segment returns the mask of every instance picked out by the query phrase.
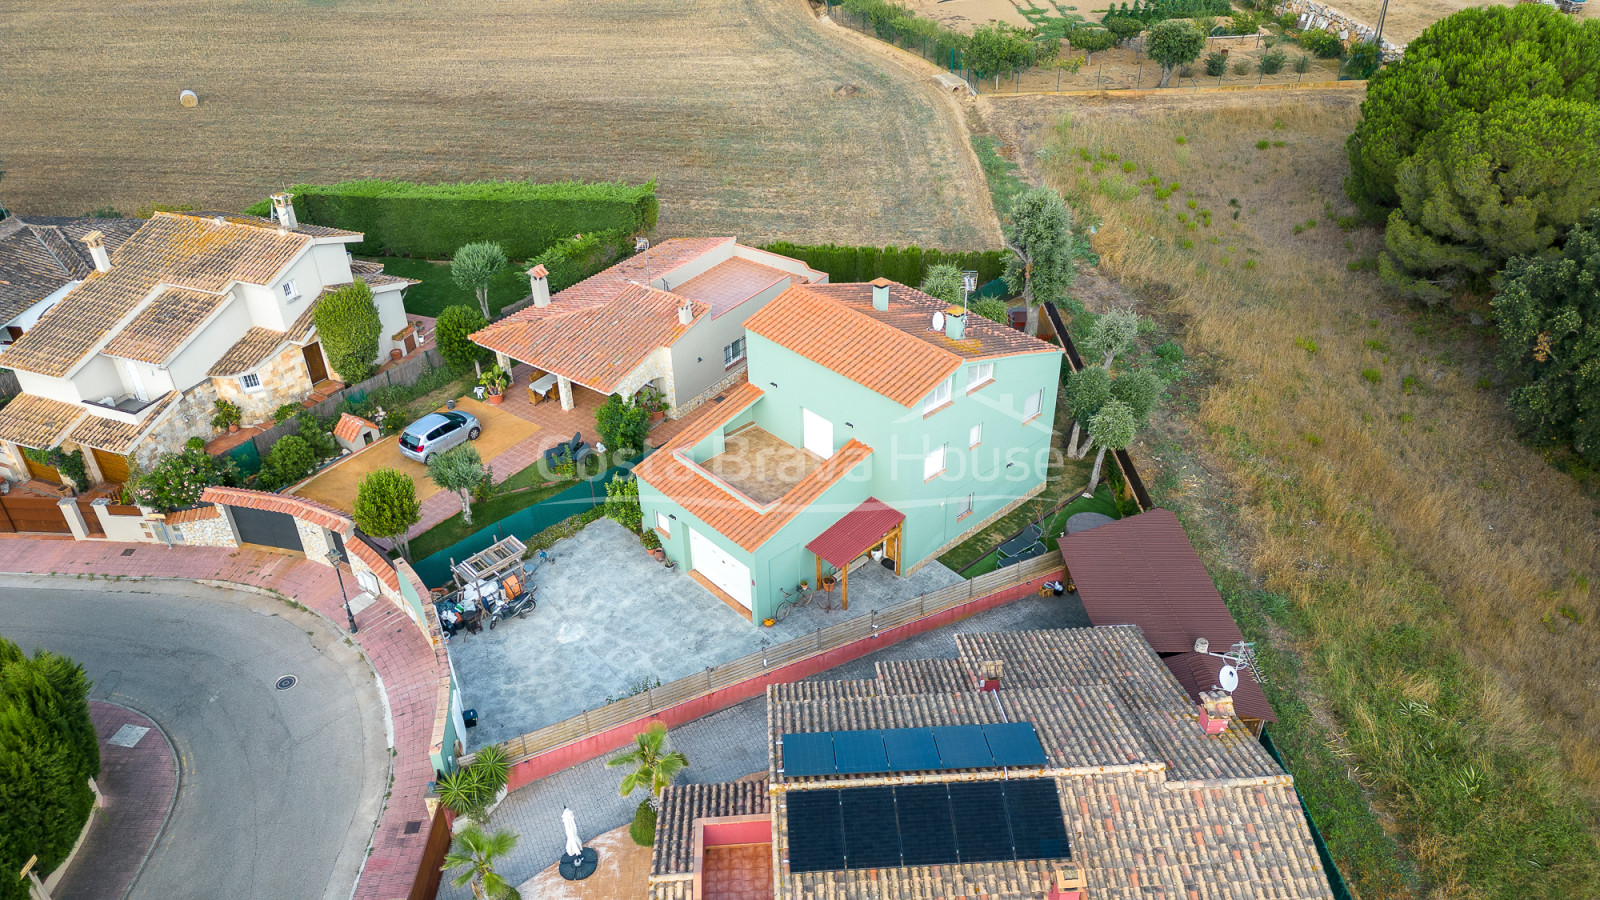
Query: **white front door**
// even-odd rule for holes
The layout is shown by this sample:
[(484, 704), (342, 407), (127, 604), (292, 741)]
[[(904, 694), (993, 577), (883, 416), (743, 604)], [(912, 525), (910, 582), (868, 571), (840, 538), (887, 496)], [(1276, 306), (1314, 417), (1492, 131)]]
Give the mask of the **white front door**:
[(803, 448), (825, 459), (833, 456), (833, 427), (830, 421), (806, 409), (802, 409), (803, 423)]
[(689, 545), (692, 568), (748, 609), (752, 607), (750, 594), (751, 582), (748, 567), (734, 559), (727, 553), (697, 531), (691, 529)]

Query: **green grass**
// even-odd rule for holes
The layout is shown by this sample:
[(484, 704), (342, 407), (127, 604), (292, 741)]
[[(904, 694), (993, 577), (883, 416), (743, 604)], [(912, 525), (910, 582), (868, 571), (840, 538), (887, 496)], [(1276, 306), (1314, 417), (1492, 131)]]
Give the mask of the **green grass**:
[[(535, 464), (516, 473), (498, 486), (496, 494), (484, 502), (473, 504), (473, 522), (467, 525), (459, 512), (420, 535), (411, 542), (412, 558), (423, 558), (444, 549), (476, 532), (573, 486), (576, 482), (570, 479), (547, 483), (540, 472), (540, 464)], [(597, 475), (602, 470), (600, 460), (592, 456), (580, 474), (587, 476)]]
[(1002, 220), (1008, 218), (1013, 202), (1030, 187), (1018, 175), (1019, 167), (999, 154), (1001, 142), (991, 135), (972, 136), (972, 145), (982, 167), (995, 210)]
[[(1111, 486), (1103, 481), (1093, 497), (1080, 497), (1072, 501), (1041, 523), (1048, 553), (1053, 553), (1058, 551), (1057, 539), (1064, 530), (1068, 519), (1073, 515), (1083, 512), (1098, 512), (1116, 519), (1121, 517)], [(962, 576), (969, 579), (994, 571), (999, 565), (998, 548), (988, 552), (968, 569), (961, 572)], [(1011, 530), (1000, 532), (998, 536), (1003, 542), (1027, 524), (1025, 519)]]
[[(385, 273), (421, 281), (406, 290), (404, 302), (407, 312), (436, 318), (444, 308), (454, 305), (478, 306), (475, 294), (456, 285), (451, 277), (448, 263), (400, 257), (383, 257), (370, 260), (383, 264)], [(529, 295), (530, 288), (525, 265), (513, 263), (497, 274), (490, 288), (490, 310), (496, 318), (501, 308), (519, 301)]]

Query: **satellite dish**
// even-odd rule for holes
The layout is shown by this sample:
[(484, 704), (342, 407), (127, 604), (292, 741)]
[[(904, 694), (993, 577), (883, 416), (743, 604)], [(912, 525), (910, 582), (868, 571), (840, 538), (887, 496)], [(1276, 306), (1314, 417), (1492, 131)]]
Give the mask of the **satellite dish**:
[(1222, 689), (1230, 693), (1234, 692), (1237, 689), (1239, 680), (1238, 675), (1238, 670), (1232, 665), (1224, 665), (1220, 670), (1218, 675), (1219, 683)]
[(931, 330), (936, 331), (943, 331), (945, 322), (945, 313), (941, 311), (936, 311), (932, 314), (931, 323)]

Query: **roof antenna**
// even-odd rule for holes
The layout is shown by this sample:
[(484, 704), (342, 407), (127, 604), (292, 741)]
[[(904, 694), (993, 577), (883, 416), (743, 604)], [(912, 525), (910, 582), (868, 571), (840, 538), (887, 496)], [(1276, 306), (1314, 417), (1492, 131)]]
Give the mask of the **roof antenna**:
[[(641, 236), (636, 236), (634, 249), (637, 256), (645, 253), (649, 249), (650, 245), (648, 238)], [(646, 279), (645, 286), (648, 288), (653, 287), (650, 272), (650, 261), (647, 256), (644, 261), (645, 263)]]

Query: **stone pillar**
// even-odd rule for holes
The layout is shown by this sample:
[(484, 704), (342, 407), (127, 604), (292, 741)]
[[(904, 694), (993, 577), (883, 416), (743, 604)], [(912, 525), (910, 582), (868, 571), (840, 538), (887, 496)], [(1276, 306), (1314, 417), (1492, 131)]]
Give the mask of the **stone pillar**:
[(571, 380), (564, 376), (558, 376), (558, 388), (561, 405), (563, 411), (571, 411), (574, 407)]
[(78, 444), (74, 449), (82, 452), (90, 484), (81, 487), (86, 488), (106, 481), (92, 448)]
[(500, 351), (495, 351), (496, 361), (500, 368), (510, 374), (512, 367), (512, 363), (509, 357), (504, 353)]
[(58, 506), (61, 510), (75, 540), (86, 540), (89, 536), (89, 530), (81, 510), (75, 498), (63, 498), (58, 501)]

